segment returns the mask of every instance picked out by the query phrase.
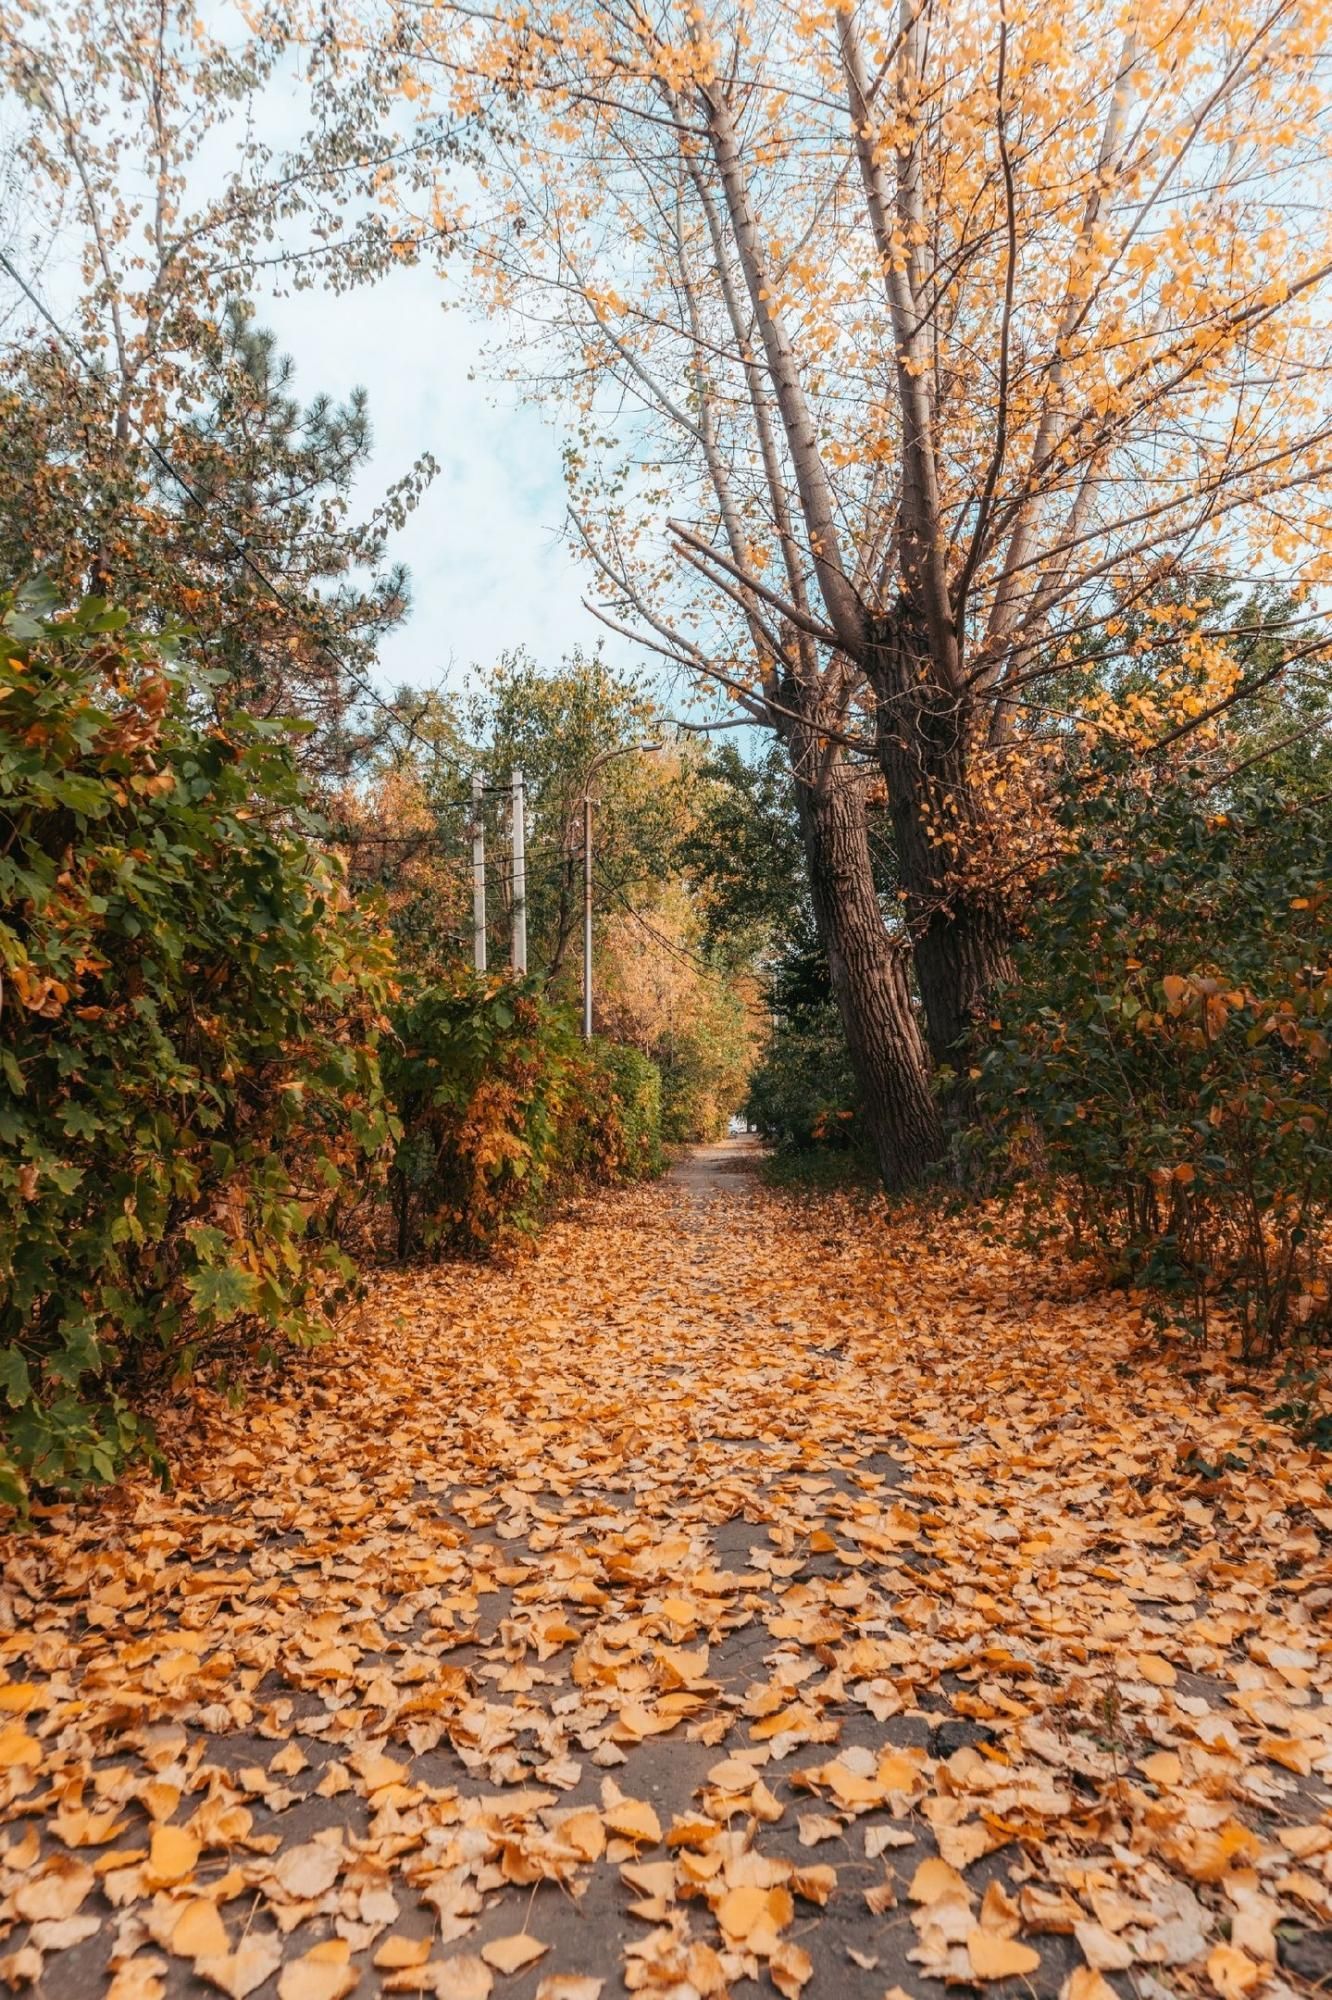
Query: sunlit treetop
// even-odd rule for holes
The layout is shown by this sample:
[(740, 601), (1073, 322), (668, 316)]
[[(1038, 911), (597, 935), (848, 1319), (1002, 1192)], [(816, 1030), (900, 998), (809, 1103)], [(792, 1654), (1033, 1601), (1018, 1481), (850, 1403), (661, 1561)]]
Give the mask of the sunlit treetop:
[[(416, 115), (469, 114), (487, 129), (466, 217), (479, 302), (514, 315), (518, 373), (577, 417), (569, 458), (572, 504), (606, 607), (687, 663), (698, 648), (757, 692), (767, 652), (789, 660), (803, 620), (821, 666), (906, 594), (928, 626), (935, 672), (991, 703), (1000, 735), (1019, 727), (1025, 681), (1108, 609), (1196, 566), (1320, 585), (1329, 568), (1328, 85), (1326, 3), (1093, 6), (1072, 26), (1064, 7), (588, 4), (380, 9), (347, 24), (348, 41), (394, 38)], [(683, 565), (666, 522), (673, 516), (726, 558)]]

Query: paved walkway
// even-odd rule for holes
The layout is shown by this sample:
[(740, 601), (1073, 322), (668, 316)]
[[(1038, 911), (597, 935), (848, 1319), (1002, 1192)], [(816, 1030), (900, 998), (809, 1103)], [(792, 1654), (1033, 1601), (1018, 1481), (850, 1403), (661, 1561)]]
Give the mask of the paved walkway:
[(1074, 1279), (937, 1219), (874, 1218), (832, 1201), (806, 1211), (757, 1187), (731, 1144), (685, 1162), (661, 1185), (588, 1204), (509, 1270), (444, 1267), (378, 1278), (359, 1326), (234, 1409), (197, 1393), (165, 1414), (176, 1491), (132, 1484), (11, 1547), (0, 1605), (0, 1909), (8, 1926), (0, 1975), (51, 2000), (176, 2000), (212, 1992), (336, 2000), (348, 1991), (585, 2000), (633, 1990), (670, 2000), (764, 1991), (834, 2000), (943, 1996), (945, 1980), (1052, 1997), (1075, 1972), (1071, 2000), (1109, 2000), (1093, 1967), (1147, 2000), (1183, 1988), (1275, 2000), (1318, 1964), (1332, 1920), (1327, 1496), (1322, 1476), (1218, 1370), (1182, 1382), (1174, 1364), (1146, 1359), (1129, 1302), (1083, 1298)]
[(765, 1155), (761, 1140), (752, 1135), (736, 1135), (713, 1144), (692, 1147), (671, 1167), (667, 1176), (668, 1183), (686, 1189), (695, 1196), (737, 1192), (736, 1176), (752, 1176)]

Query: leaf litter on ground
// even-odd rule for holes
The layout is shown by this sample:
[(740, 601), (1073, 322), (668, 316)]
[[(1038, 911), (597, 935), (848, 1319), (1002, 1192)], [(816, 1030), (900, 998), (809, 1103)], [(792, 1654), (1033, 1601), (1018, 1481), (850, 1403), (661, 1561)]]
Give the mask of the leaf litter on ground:
[[(0, 1636), (0, 1980), (160, 2000), (192, 1973), (223, 1994), (338, 2000), (358, 1987), (471, 2000), (511, 1981), (550, 2000), (592, 2000), (604, 1987), (713, 2000), (748, 1978), (795, 1997), (814, 1979), (822, 1926), (840, 1911), (854, 1922), (836, 1963), (899, 1994), (1001, 1985), (1106, 2000), (1122, 1974), (1144, 2000), (1181, 1992), (1282, 2000), (1299, 1982), (1282, 1942), (1332, 1936), (1332, 1466), (1263, 1417), (1266, 1386), (1219, 1355), (1152, 1341), (1138, 1305), (965, 1220), (900, 1209), (888, 1216), (738, 1188), (700, 1202), (671, 1184), (589, 1203), (507, 1271), (452, 1267), (377, 1276), (356, 1330), (232, 1407), (193, 1389), (163, 1416), (179, 1473), (170, 1493), (133, 1480), (95, 1502), (54, 1509), (7, 1549)], [(543, 1940), (543, 1884), (580, 1908), (597, 1881), (613, 1883), (629, 1942)]]

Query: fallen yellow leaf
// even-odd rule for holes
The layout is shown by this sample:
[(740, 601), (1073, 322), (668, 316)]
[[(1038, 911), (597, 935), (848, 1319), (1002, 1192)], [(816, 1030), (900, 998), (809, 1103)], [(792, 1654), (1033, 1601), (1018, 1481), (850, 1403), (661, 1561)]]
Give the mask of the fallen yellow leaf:
[(958, 1898), (970, 1902), (970, 1891), (959, 1872), (939, 1857), (927, 1857), (917, 1867), (908, 1891), (911, 1900), (924, 1905), (932, 1905), (946, 1898)]
[(242, 1942), (234, 1953), (215, 1957), (201, 1957), (195, 1961), (195, 1972), (228, 1995), (230, 2000), (244, 2000), (275, 1973), (283, 1960), (280, 1939), (271, 1933), (250, 1936)]
[(384, 1939), (375, 1952), (373, 1962), (376, 1967), (383, 1970), (397, 1970), (422, 1965), (430, 1956), (431, 1942), (429, 1937), (417, 1939), (395, 1934)]
[(1209, 1954), (1206, 1963), (1208, 1977), (1224, 2000), (1245, 2000), (1245, 1996), (1267, 1976), (1267, 1968), (1248, 1957), (1246, 1953), (1228, 1944), (1216, 1944)]
[(195, 1898), (187, 1904), (172, 1929), (168, 1947), (173, 1954), (194, 1959), (205, 1955), (211, 1957), (225, 1956), (230, 1948), (227, 1933), (215, 1903), (207, 1898)]
[(604, 1822), (607, 1829), (623, 1838), (652, 1845), (661, 1839), (661, 1824), (655, 1811), (649, 1802), (626, 1798), (604, 1812)]
[(20, 1725), (15, 1724), (0, 1731), (0, 1768), (9, 1769), (25, 1766), (35, 1769), (41, 1766), (43, 1759), (42, 1749), (36, 1738)]
[(1073, 1968), (1060, 1990), (1060, 2000), (1120, 2000), (1115, 1990), (1098, 1970), (1086, 1965)]
[(795, 2000), (813, 1974), (813, 1963), (809, 1953), (802, 1947), (789, 1940), (779, 1940), (768, 1959), (768, 1971), (773, 1984), (786, 2000)]
[(1161, 1687), (1170, 1687), (1176, 1683), (1177, 1675), (1172, 1664), (1157, 1654), (1144, 1652), (1137, 1655), (1137, 1668), (1142, 1678), (1152, 1684)]
[(153, 1831), (145, 1873), (147, 1886), (157, 1888), (172, 1886), (189, 1877), (197, 1865), (201, 1850), (200, 1842), (194, 1834), (183, 1828), (159, 1824)]
[(969, 1931), (967, 1938), (967, 1950), (973, 1974), (981, 1981), (1030, 1976), (1040, 1965), (1040, 1954), (1029, 1945), (978, 1926)]
[(278, 1982), (278, 2000), (342, 2000), (359, 1982), (359, 1970), (350, 1964), (350, 1946), (344, 1938), (334, 1938), (317, 1945), (304, 1955), (285, 1964)]
[(16, 1915), (26, 1922), (65, 1921), (76, 1913), (95, 1882), (94, 1870), (85, 1863), (75, 1862), (64, 1856), (55, 1856), (40, 1874), (18, 1884), (13, 1894), (13, 1906)]
[(550, 1947), (523, 1932), (496, 1939), (482, 1946), (480, 1954), (485, 1963), (506, 1974), (513, 1974), (543, 1957)]

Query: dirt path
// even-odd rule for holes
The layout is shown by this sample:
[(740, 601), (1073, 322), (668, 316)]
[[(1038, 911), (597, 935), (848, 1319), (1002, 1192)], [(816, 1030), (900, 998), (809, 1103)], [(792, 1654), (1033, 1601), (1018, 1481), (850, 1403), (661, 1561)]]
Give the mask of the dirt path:
[(11, 1546), (0, 1615), (1, 1907), (7, 1927), (0, 1976), (55, 2000), (150, 2000), (218, 1991), (332, 2000), (349, 1991), (584, 2000), (632, 1989), (675, 2000), (758, 1990), (831, 2000), (943, 1995), (946, 1980), (1080, 2000), (1209, 1992), (1274, 2000), (1332, 1968), (1332, 1562), (1328, 1460), (1298, 1451), (1221, 1366), (1151, 1358), (1130, 1301), (1083, 1297), (1073, 1277), (954, 1225), (873, 1222), (829, 1201), (800, 1212), (737, 1171), (734, 1145), (563, 1222), (510, 1271), (445, 1268), (378, 1279), (359, 1329), (234, 1409), (200, 1395), (167, 1423), (182, 1469), (173, 1495), (134, 1485)]

